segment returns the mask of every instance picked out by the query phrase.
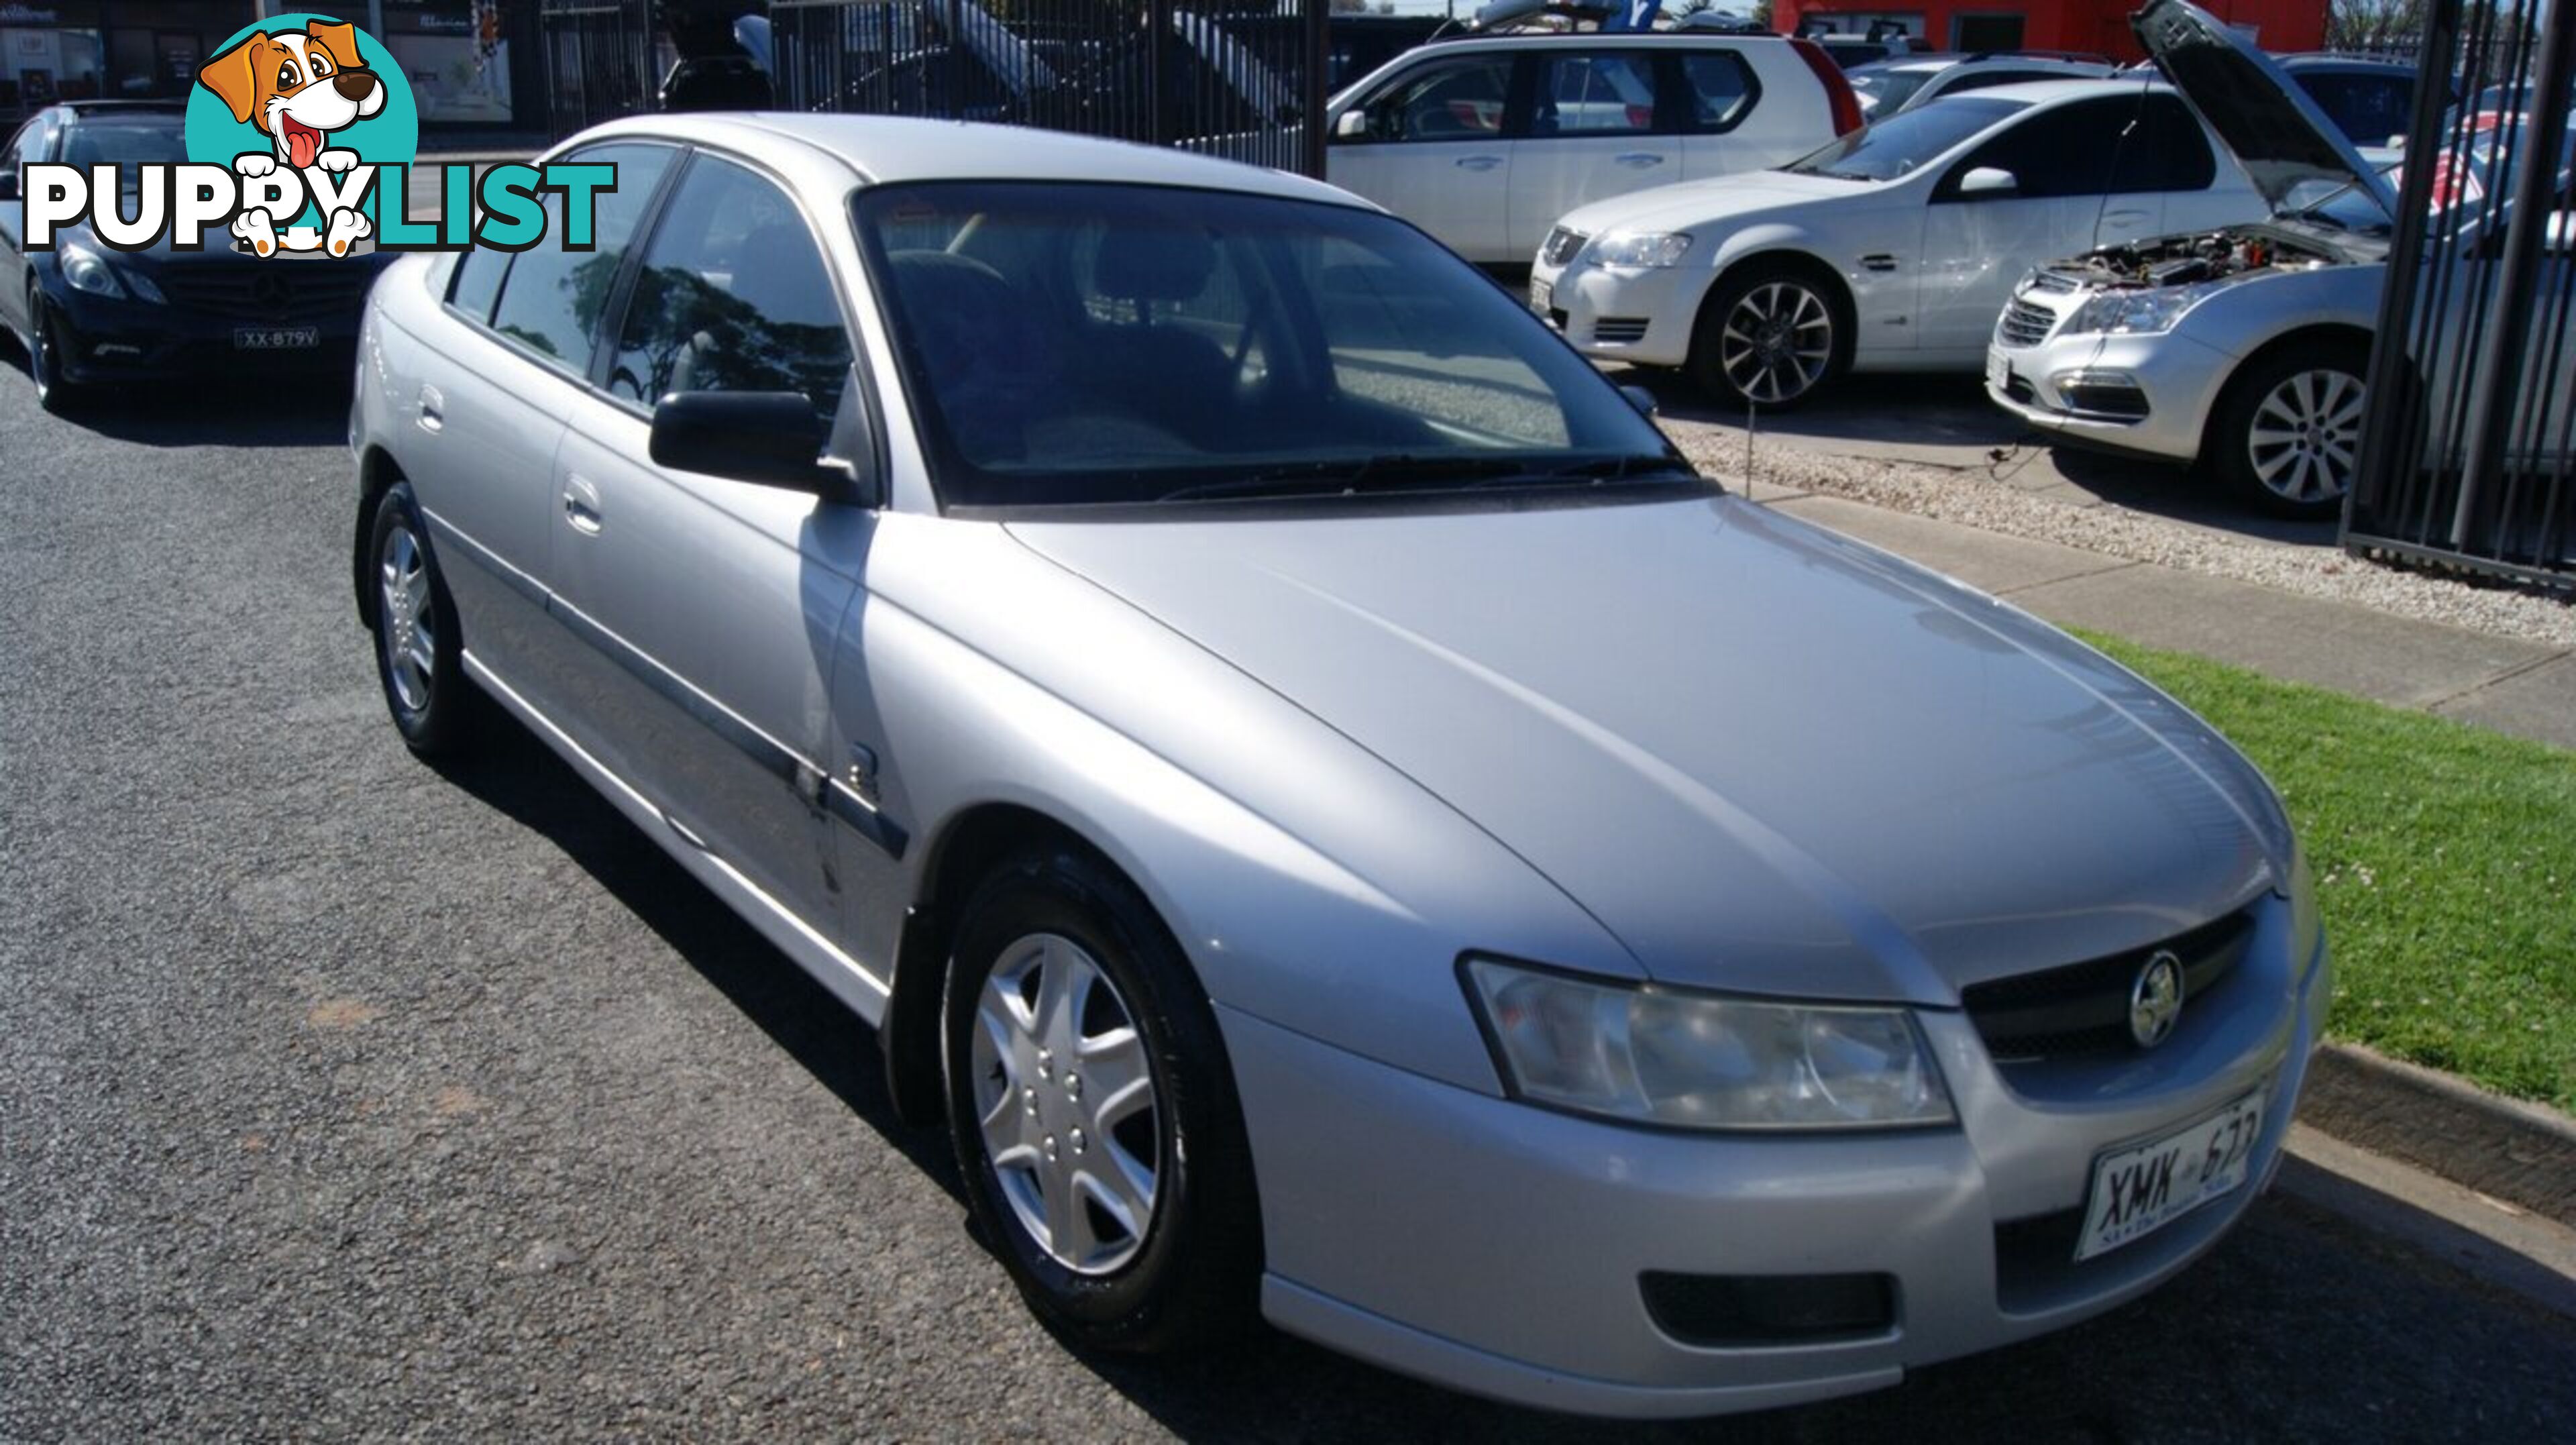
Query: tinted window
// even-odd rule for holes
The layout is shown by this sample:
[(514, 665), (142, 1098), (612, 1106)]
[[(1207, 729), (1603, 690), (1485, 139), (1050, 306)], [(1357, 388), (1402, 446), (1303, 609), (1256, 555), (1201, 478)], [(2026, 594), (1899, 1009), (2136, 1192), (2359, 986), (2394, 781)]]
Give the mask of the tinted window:
[(461, 255), (451, 281), (449, 302), (458, 312), (478, 322), (488, 323), (502, 280), (512, 258), (510, 252), (478, 247)]
[[(2032, 198), (2200, 189), (2211, 183), (2215, 167), (2199, 128), (2176, 97), (2150, 94), (2139, 99), (2111, 98), (2056, 108), (2025, 119), (1973, 151), (1945, 181), (1945, 190), (1969, 169), (1992, 168), (2008, 171), (2017, 179), (2019, 196)], [(1932, 115), (1958, 102), (1943, 102), (1909, 114)]]
[(825, 259), (790, 199), (769, 181), (740, 166), (702, 155), (692, 162), (660, 219), (637, 274), (607, 386), (613, 395), (647, 405), (672, 391), (802, 391), (827, 416), (837, 407), (853, 358)]
[(1752, 109), (1756, 88), (1750, 69), (1741, 56), (1732, 52), (1702, 52), (1684, 55), (1681, 66), (1691, 101), (1695, 128), (1705, 131), (1732, 129)]
[(1618, 52), (1603, 54), (1548, 54), (1539, 61), (1531, 133), (1538, 136), (1594, 134), (1651, 133), (1655, 128), (1655, 90), (1652, 57), (1643, 52)]
[[(85, 169), (102, 163), (130, 167), (146, 163), (179, 164), (188, 160), (179, 114), (128, 119), (94, 119), (72, 126), (65, 132), (61, 161)], [(138, 183), (138, 173), (129, 169), (121, 172), (121, 178), (129, 188)]]
[(1854, 68), (1848, 76), (1864, 114), (1871, 116), (1892, 116), (1938, 72), (1920, 68), (1898, 68), (1886, 65), (1871, 65)]
[(545, 237), (513, 259), (490, 324), (502, 334), (576, 373), (586, 368), (613, 281), (643, 211), (674, 154), (668, 146), (616, 145), (587, 150), (567, 159), (613, 163), (618, 167), (616, 191), (596, 193), (595, 246), (590, 252), (564, 249), (562, 195), (547, 193)]
[(2387, 75), (2318, 73), (2301, 71), (2293, 77), (2350, 141), (2359, 146), (2385, 146), (2391, 137), (2405, 133), (2411, 120), (2413, 83), (2409, 78)]
[(6, 159), (7, 164), (17, 166), (45, 160), (57, 124), (50, 115), (41, 114), (21, 127), (14, 138)]
[(1475, 140), (1501, 134), (1512, 65), (1508, 56), (1487, 56), (1421, 66), (1406, 72), (1366, 105), (1367, 132), (1371, 139), (1397, 141)]
[(1418, 490), (1637, 457), (1647, 473), (1669, 473), (1661, 437), (1591, 368), (1499, 288), (1408, 226), (1368, 210), (1255, 196), (1122, 185), (980, 182), (876, 187), (859, 196), (857, 221), (892, 322), (906, 386), (944, 501), (972, 505), (1057, 505), (1164, 499), (1217, 486), (1332, 496), (1376, 484)]

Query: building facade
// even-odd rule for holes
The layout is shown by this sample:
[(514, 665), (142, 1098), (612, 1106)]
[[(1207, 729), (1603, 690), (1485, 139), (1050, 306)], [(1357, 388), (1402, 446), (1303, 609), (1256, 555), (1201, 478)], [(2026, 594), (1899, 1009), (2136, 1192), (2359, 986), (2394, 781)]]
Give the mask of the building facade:
[(185, 97), (201, 61), (231, 35), (266, 14), (312, 12), (357, 24), (385, 45), (411, 86), (426, 137), (478, 130), (545, 131), (549, 126), (538, 59), (536, 0), (369, 0), (357, 5), (315, 0), (0, 0), (0, 129), (56, 100)]
[[(1875, 27), (1899, 26), (1930, 50), (1947, 51), (2055, 50), (2102, 55), (2119, 62), (2144, 58), (2128, 23), (2136, 0), (2029, 0), (2020, 4), (1973, 0), (1775, 0), (1773, 24), (1785, 34), (1822, 28), (1838, 33), (1866, 35)], [(2211, 13), (2245, 31), (2267, 51), (2289, 53), (2321, 49), (2325, 41), (2327, 0), (2199, 0)]]

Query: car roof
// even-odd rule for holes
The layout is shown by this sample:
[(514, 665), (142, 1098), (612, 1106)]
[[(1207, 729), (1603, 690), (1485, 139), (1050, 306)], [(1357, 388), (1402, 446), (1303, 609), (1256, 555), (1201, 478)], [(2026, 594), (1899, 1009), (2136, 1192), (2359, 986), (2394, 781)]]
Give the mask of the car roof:
[(584, 131), (560, 148), (618, 138), (655, 137), (760, 155), (786, 145), (832, 157), (873, 183), (956, 179), (1071, 180), (1220, 189), (1371, 208), (1369, 203), (1329, 185), (1287, 173), (1170, 148), (1036, 128), (902, 117), (790, 112), (713, 112), (635, 116)]
[(125, 99), (105, 100), (62, 101), (59, 107), (75, 117), (122, 114), (184, 114), (187, 102), (171, 99), (151, 99), (137, 100)]
[(1740, 33), (1703, 29), (1676, 30), (1661, 32), (1565, 32), (1551, 31), (1461, 35), (1443, 38), (1437, 43), (1445, 51), (1463, 47), (1519, 48), (1559, 48), (1574, 40), (1587, 46), (1704, 48), (1740, 45), (1787, 44), (1793, 38), (1770, 33)]
[(2275, 56), (2275, 61), (2283, 70), (2292, 72), (2326, 70), (2357, 74), (2383, 74), (2412, 79), (2418, 74), (2415, 64), (2364, 56), (2318, 52)]
[[(2139, 80), (2116, 77), (2098, 77), (2024, 82), (1975, 90), (1957, 98), (1967, 99), (1988, 98), (2016, 100), (2031, 104), (2062, 101), (2070, 102), (2103, 97), (2128, 97), (2148, 93), (2170, 93), (2172, 89), (2159, 78), (2142, 84)], [(1943, 97), (1930, 103), (1941, 104), (1952, 97)]]

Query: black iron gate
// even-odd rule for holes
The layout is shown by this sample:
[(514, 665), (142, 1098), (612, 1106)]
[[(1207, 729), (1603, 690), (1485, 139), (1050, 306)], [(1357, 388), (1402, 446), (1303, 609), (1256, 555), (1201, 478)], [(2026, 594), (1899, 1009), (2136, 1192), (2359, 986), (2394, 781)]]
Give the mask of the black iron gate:
[(1256, 9), (1182, 5), (1173, 0), (772, 0), (778, 103), (792, 109), (929, 116), (1028, 125), (1182, 147), (1313, 175), (1322, 174), (1327, 0), (1267, 0)]
[(2576, 17), (2568, 0), (2431, 0), (2419, 66), (2418, 109), (2406, 139), (2399, 210), (2371, 364), (2361, 467), (2345, 515), (2344, 541), (2351, 550), (2460, 567), (2561, 587), (2576, 587), (2576, 214), (2570, 191), (2576, 70)]
[(647, 0), (545, 0), (538, 14), (552, 127), (558, 135), (567, 135), (596, 123), (654, 109), (653, 24)]

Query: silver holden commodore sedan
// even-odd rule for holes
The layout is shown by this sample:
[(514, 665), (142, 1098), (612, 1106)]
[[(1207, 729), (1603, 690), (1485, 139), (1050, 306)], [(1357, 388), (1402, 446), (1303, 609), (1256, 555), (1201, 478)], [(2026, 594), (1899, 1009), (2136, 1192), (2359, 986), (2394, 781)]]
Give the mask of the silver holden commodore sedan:
[(355, 582), (396, 726), (423, 753), (465, 746), (486, 703), (530, 727), (691, 872), (880, 1031), (899, 1109), (949, 1129), (980, 1231), (1038, 1314), (1077, 1342), (1141, 1350), (1205, 1342), (1252, 1318), (1457, 1388), (1567, 1410), (1642, 1416), (1762, 1407), (1894, 1384), (1907, 1368), (2061, 1327), (2139, 1295), (2212, 1246), (2270, 1177), (2330, 990), (2309, 880), (2276, 797), (2225, 741), (2137, 678), (2022, 613), (1884, 554), (1751, 505), (1694, 475), (1640, 411), (1503, 291), (1406, 224), (1325, 185), (1184, 154), (1020, 130), (859, 117), (642, 118), (583, 133), (557, 155), (617, 166), (592, 247), (402, 260), (372, 293), (356, 405)]

